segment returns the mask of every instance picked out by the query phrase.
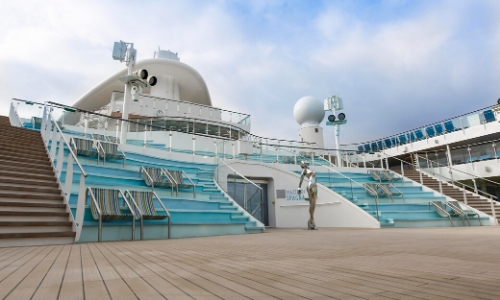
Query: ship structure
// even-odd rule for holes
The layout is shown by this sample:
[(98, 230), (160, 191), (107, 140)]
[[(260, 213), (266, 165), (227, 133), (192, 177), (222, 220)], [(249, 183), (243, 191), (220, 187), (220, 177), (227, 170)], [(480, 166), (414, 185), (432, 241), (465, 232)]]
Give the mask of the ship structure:
[(323, 102), (312, 96), (301, 97), (290, 110), (301, 127), (296, 141), (252, 134), (250, 114), (215, 107), (204, 79), (196, 70), (181, 61), (176, 52), (158, 49), (152, 58), (135, 61), (136, 53), (126, 46), (118, 49), (115, 57), (127, 60), (128, 67), (106, 78), (70, 105), (53, 102), (40, 103), (33, 99), (12, 99), (9, 117), (1, 117), (0, 176), (0, 200), (4, 207), (0, 246), (80, 243), (85, 242), (180, 238), (203, 236), (263, 233), (267, 228), (305, 228), (309, 218), (307, 193), (297, 191), (303, 161), (316, 175), (318, 195), (314, 218), (317, 228), (338, 227), (376, 228), (397, 227), (447, 227), (496, 226), (500, 218), (498, 201), (500, 168), (495, 141), (500, 138), (499, 104), (385, 138), (332, 149), (324, 149), (322, 126), (325, 114)]

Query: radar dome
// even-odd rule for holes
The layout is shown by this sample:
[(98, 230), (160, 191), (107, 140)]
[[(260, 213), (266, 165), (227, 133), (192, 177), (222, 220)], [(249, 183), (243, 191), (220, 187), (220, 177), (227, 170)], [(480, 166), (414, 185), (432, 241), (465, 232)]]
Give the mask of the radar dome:
[(325, 113), (323, 103), (319, 100), (311, 96), (306, 96), (299, 99), (296, 103), (294, 107), (293, 112), (294, 117), (299, 124), (303, 127), (308, 126), (317, 126), (324, 118)]

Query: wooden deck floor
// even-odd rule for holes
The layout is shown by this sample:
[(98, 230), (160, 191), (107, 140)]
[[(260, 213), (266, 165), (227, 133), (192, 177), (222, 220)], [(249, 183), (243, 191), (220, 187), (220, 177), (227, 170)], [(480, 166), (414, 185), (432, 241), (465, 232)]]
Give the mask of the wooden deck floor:
[(193, 299), (300, 299), (321, 299), (325, 298), (348, 299), (500, 299), (500, 227), (472, 227), (474, 228), (395, 229), (370, 230), (360, 229), (321, 229), (316, 231), (279, 229), (269, 230), (264, 234), (149, 241), (92, 243), (58, 246), (0, 248), (0, 298), (13, 299)]

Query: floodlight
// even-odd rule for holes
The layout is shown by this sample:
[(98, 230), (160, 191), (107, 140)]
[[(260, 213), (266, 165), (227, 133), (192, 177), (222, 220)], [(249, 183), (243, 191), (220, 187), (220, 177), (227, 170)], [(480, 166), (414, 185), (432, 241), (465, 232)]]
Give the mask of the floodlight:
[(125, 60), (125, 56), (127, 48), (127, 44), (125, 42), (121, 41), (119, 42), (114, 42), (114, 45), (112, 54), (112, 58), (115, 60), (120, 60), (120, 62), (123, 62)]
[(500, 104), (500, 97), (497, 101), (498, 104)]
[(334, 122), (336, 118), (335, 119), (335, 115), (329, 115), (328, 117), (328, 121), (333, 122)]
[(148, 83), (151, 86), (155, 86), (157, 83), (157, 78), (155, 76), (151, 76), (150, 78), (149, 76)]
[(338, 116), (338, 119), (341, 121), (343, 121), (345, 118), (346, 117), (344, 113), (340, 113)]
[(140, 79), (144, 80), (148, 78), (148, 71), (146, 69), (142, 69), (137, 71), (136, 71), (132, 74), (136, 77)]

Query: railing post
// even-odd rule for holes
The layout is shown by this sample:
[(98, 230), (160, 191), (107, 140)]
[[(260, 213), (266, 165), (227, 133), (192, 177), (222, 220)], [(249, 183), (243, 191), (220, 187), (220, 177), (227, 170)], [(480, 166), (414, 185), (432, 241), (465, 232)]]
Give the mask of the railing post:
[(477, 195), (478, 193), (478, 191), (476, 182), (475, 178), (472, 178), (473, 183), (474, 187), (474, 191)]
[(59, 139), (59, 148), (57, 156), (56, 171), (56, 176), (59, 178), (61, 174), (63, 166), (64, 152), (64, 141), (62, 133), (61, 132)]
[[(82, 173), (80, 176), (80, 183), (79, 187), (78, 198), (76, 214), (75, 222), (76, 224), (76, 231), (75, 242), (78, 242), (80, 238), (81, 232), (83, 225), (84, 214), (86, 198), (85, 191), (85, 177)], [(98, 240), (101, 241), (101, 236), (99, 233)], [(101, 232), (101, 230), (98, 231)]]
[(468, 204), (467, 201), (467, 197), (465, 187), (462, 187), (463, 191), (463, 195), (464, 203), (467, 204)]
[(264, 161), (263, 160), (262, 147), (262, 140), (261, 138), (259, 143), (260, 149), (260, 162)]
[(169, 152), (172, 152), (172, 130), (170, 130), (169, 137)]
[(404, 178), (404, 168), (403, 161), (401, 161), (401, 173)]
[(490, 202), (492, 213), (492, 215), (495, 220), (498, 226), (498, 222), (496, 218), (496, 214), (494, 202), (495, 202), (490, 196), (490, 201), (492, 202)]
[(147, 142), (147, 125), (145, 125), (144, 132), (144, 139), (143, 146), (145, 149)]
[(192, 139), (192, 154), (195, 155), (195, 138), (193, 134)]
[(57, 146), (57, 142), (58, 138), (57, 139), (58, 133), (55, 127), (52, 133), (51, 144), (50, 155), (53, 160), (55, 159), (56, 155)]
[(441, 194), (443, 194), (442, 187), (442, 182), (439, 178), (438, 180), (439, 184), (439, 190)]
[(365, 153), (362, 153), (364, 168), (366, 169), (367, 168), (366, 163), (366, 158)]
[(67, 203), (69, 203), (70, 199), (71, 192), (73, 180), (73, 157), (70, 152), (68, 156), (67, 163), (66, 173), (64, 190), (65, 198), (67, 199)]
[(420, 180), (420, 184), (423, 185), (423, 179), (421, 170), (420, 166), (418, 153), (414, 156), (416, 156), (416, 167), (418, 168), (417, 171), (419, 172)]

